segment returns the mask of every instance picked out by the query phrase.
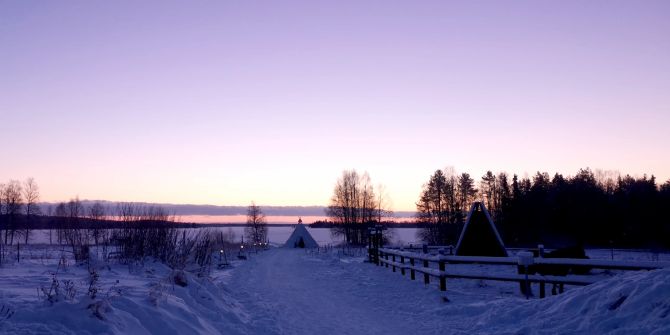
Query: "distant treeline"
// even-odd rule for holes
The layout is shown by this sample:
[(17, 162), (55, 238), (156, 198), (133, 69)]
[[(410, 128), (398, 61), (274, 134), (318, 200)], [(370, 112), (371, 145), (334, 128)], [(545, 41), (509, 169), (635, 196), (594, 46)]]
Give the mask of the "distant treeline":
[(538, 172), (532, 177), (519, 178), (516, 174), (511, 178), (505, 173), (494, 174), (489, 171), (481, 178), (478, 189), (468, 173), (456, 174), (451, 171), (437, 170), (425, 185), (417, 207), (419, 213), (417, 220), (427, 225), (422, 236), (426, 241), (439, 244), (452, 244), (456, 242), (470, 204), (476, 200), (483, 201), (488, 208), (507, 246), (530, 246), (542, 243), (552, 246), (557, 246), (581, 243), (593, 246), (642, 247), (670, 247), (670, 219), (667, 214), (670, 207), (670, 180), (658, 186), (655, 176), (633, 177), (629, 175), (622, 176), (614, 172), (593, 171), (581, 168), (575, 176), (567, 177), (557, 173), (552, 176), (545, 172)]
[[(0, 227), (24, 227), (30, 229), (58, 229), (63, 227), (67, 227), (76, 219), (76, 226), (82, 229), (117, 229), (127, 226), (127, 222), (118, 220), (104, 219), (95, 219), (84, 217), (79, 217), (75, 219), (68, 217), (51, 216), (43, 215), (28, 217), (24, 214), (19, 214), (13, 217), (5, 214), (0, 214)], [(188, 223), (172, 222), (178, 226), (184, 228), (206, 226), (221, 226), (215, 225)], [(21, 232), (17, 234), (22, 237), (25, 233)], [(145, 221), (148, 222), (156, 222), (154, 221)], [(141, 220), (136, 221), (141, 223)], [(242, 226), (245, 224), (238, 224)]]

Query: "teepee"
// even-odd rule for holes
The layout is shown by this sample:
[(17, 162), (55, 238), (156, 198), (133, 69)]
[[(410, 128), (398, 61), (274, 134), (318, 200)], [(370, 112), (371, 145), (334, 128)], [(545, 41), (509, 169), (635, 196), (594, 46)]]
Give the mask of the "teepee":
[(482, 202), (475, 202), (472, 206), (467, 218), (456, 247), (455, 254), (459, 256), (497, 256), (506, 257), (507, 253), (502, 240), (486, 208)]
[(293, 248), (314, 248), (319, 247), (317, 243), (310, 234), (302, 223), (302, 219), (299, 219), (298, 224), (286, 242), (285, 241), (284, 247)]

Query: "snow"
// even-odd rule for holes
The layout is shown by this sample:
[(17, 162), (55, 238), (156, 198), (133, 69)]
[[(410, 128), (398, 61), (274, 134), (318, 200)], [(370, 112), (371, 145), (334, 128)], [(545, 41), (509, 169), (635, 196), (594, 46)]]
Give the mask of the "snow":
[(471, 330), (475, 332), (506, 333), (544, 333), (548, 334), (561, 333), (584, 334), (670, 334), (670, 269), (662, 269), (648, 272), (644, 271), (628, 273), (554, 297), (514, 304), (504, 300), (493, 302), (489, 308), (482, 310), (477, 323)]
[[(568, 287), (566, 293), (544, 299), (524, 299), (516, 283), (462, 279), (447, 279), (447, 292), (439, 292), (436, 280), (425, 286), (420, 277), (413, 281), (397, 272), (365, 262), (364, 257), (347, 257), (335, 248), (327, 252), (277, 248), (249, 255), (248, 260), (235, 260), (230, 268), (213, 270), (209, 275), (200, 277), (195, 273), (185, 272), (186, 286), (174, 284), (175, 271), (160, 263), (148, 261), (143, 264), (126, 265), (98, 262), (93, 265), (100, 275), (100, 289), (97, 299), (88, 298), (88, 272), (85, 266), (75, 265), (67, 255), (47, 246), (29, 246), (20, 263), (10, 262), (0, 267), (0, 304), (10, 308), (15, 313), (9, 318), (0, 315), (0, 334), (358, 334), (504, 334), (557, 333), (670, 334), (670, 269), (622, 273), (585, 287)], [(72, 299), (61, 299), (52, 305), (37, 294), (39, 286), (48, 287), (55, 270), (59, 281), (71, 280), (77, 292)], [(466, 273), (497, 273), (509, 270), (499, 265), (452, 264), (449, 268)], [(67, 266), (58, 266), (62, 255), (67, 261)]]

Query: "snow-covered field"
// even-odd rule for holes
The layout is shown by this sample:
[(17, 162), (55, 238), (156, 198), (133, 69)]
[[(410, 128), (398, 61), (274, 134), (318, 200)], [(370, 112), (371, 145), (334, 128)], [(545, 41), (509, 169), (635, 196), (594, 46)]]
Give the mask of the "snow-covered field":
[[(213, 270), (209, 276), (198, 277), (194, 272), (176, 273), (164, 265), (155, 262), (127, 265), (97, 261), (93, 266), (99, 275), (98, 292), (93, 300), (89, 294), (89, 273), (86, 266), (78, 266), (50, 246), (33, 246), (25, 250), (21, 263), (11, 262), (0, 268), (0, 334), (94, 334), (101, 333), (124, 334), (435, 334), (508, 333), (512, 334), (567, 333), (670, 334), (670, 269), (624, 273), (587, 287), (573, 287), (564, 294), (544, 299), (524, 299), (519, 293), (517, 284), (470, 280), (449, 280), (447, 293), (440, 292), (433, 283), (428, 286), (381, 267), (366, 263), (362, 257), (345, 257), (336, 248), (324, 254), (300, 250), (276, 248), (250, 255), (248, 260), (235, 260), (230, 268)], [(60, 296), (53, 303), (48, 301), (41, 288), (49, 289), (53, 282), (53, 273), (57, 273)], [(470, 271), (502, 271), (485, 265), (470, 265)], [(175, 277), (185, 279), (185, 287), (175, 283)]]

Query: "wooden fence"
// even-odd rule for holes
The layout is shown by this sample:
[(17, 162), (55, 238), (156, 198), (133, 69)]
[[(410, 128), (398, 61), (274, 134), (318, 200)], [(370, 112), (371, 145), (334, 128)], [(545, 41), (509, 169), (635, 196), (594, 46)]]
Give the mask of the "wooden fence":
[[(391, 267), (393, 272), (400, 271), (403, 276), (408, 272), (411, 280), (415, 280), (417, 272), (422, 274), (424, 283), (429, 285), (431, 277), (438, 278), (440, 291), (446, 291), (446, 278), (453, 278), (488, 280), (524, 283), (528, 286), (532, 283), (538, 283), (540, 287), (540, 297), (545, 298), (545, 284), (588, 285), (609, 277), (601, 275), (570, 275), (564, 276), (533, 274), (521, 274), (517, 273), (503, 274), (477, 273), (469, 271), (462, 271), (447, 269), (447, 264), (481, 264), (519, 266), (520, 262), (519, 257), (496, 257), (439, 255), (424, 254), (394, 249), (380, 248), (374, 262), (379, 266)], [(572, 266), (586, 266), (592, 268), (623, 270), (649, 270), (670, 267), (670, 262), (628, 261), (595, 260), (585, 259), (544, 258), (537, 257), (532, 259), (532, 264)]]

